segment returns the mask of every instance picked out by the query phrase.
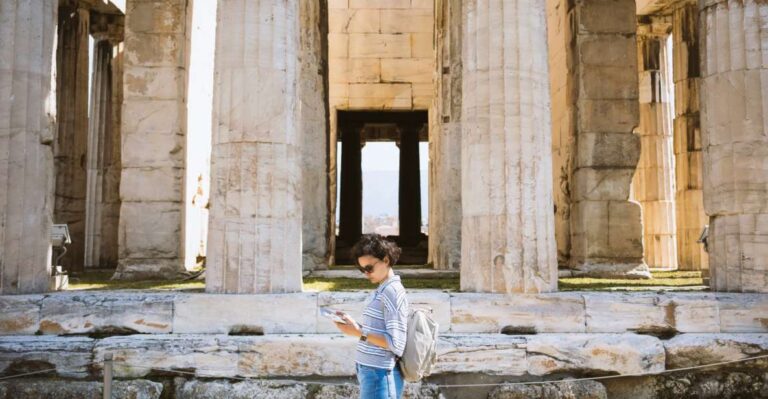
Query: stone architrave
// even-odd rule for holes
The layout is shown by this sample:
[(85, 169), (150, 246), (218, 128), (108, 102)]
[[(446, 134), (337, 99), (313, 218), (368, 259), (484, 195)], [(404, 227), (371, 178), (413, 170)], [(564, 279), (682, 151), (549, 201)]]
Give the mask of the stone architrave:
[(703, 189), (705, 210), (710, 219), (708, 242), (712, 290), (735, 292), (768, 292), (768, 106), (768, 65), (766, 61), (768, 37), (764, 28), (768, 22), (768, 3), (752, 0), (741, 1), (708, 0), (700, 2), (702, 60), (701, 111), (703, 159)]
[(461, 172), (461, 79), (462, 67), (461, 56), (462, 12), (460, 0), (438, 0), (435, 4), (436, 22), (435, 26), (436, 56), (435, 95), (430, 119), (430, 133), (429, 220), (428, 261), (437, 269), (458, 269), (460, 265), (461, 245)]
[(645, 250), (644, 258), (649, 267), (671, 269), (677, 269), (676, 231), (675, 218), (674, 168), (672, 126), (672, 108), (670, 103), (673, 87), (668, 60), (671, 58), (664, 43), (669, 25), (660, 21), (639, 25), (638, 30), (638, 61), (640, 112), (640, 123), (637, 130), (641, 143), (641, 152), (632, 187), (634, 199), (641, 204), (643, 212), (643, 242)]
[(557, 263), (554, 237), (549, 88), (545, 4), (537, 0), (518, 0), (491, 2), (470, 0), (463, 3), (462, 32), (462, 175), (461, 290), (475, 292), (529, 293), (557, 291)]
[(218, 19), (215, 56), (211, 202), (206, 277), (206, 291), (222, 293), (277, 293), (302, 291), (302, 279), (301, 122), (299, 78), (301, 73), (300, 56), (300, 4), (296, 1), (248, 0), (220, 0), (218, 4)]
[(0, 3), (0, 101), (0, 193), (0, 295), (46, 292), (49, 288), (51, 255), (50, 234), (53, 209), (53, 153), (55, 101), (52, 85), (52, 74), (58, 2), (53, 0), (5, 0)]

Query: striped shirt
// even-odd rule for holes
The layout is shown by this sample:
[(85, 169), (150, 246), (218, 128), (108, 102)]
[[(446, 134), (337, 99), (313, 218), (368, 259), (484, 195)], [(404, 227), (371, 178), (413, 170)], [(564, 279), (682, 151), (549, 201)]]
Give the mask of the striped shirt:
[(385, 369), (393, 369), (396, 363), (396, 358), (402, 356), (405, 346), (407, 334), (407, 320), (409, 312), (409, 305), (404, 288), (399, 277), (395, 275), (385, 281), (367, 298), (361, 321), (362, 329), (365, 334), (374, 334), (384, 336), (388, 346), (388, 350), (367, 342), (359, 341), (357, 346), (356, 363), (371, 367)]

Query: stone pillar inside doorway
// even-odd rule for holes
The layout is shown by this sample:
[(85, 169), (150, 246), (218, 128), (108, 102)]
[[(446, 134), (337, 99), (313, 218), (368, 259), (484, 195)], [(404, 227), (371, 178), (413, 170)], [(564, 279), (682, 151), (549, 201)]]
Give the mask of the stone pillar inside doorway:
[(361, 140), (363, 125), (345, 125), (339, 127), (341, 138), (341, 181), (336, 184), (341, 184), (339, 203), (340, 209), (339, 232), (339, 241), (336, 247), (351, 248), (361, 236), (362, 232), (362, 167), (361, 163), (362, 151), (362, 144)]
[(400, 246), (416, 246), (421, 236), (421, 207), (419, 145), (419, 126), (402, 126), (400, 130), (399, 155), (399, 194), (398, 198), (399, 226)]

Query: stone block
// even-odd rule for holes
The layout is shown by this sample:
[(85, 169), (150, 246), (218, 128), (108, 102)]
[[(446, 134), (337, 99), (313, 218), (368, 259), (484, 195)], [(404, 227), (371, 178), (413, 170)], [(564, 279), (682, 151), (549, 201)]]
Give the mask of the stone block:
[(689, 367), (714, 363), (737, 360), (757, 356), (768, 355), (768, 334), (684, 334), (675, 337), (663, 343), (666, 353), (666, 365), (667, 369)]
[(434, 41), (432, 33), (411, 33), (410, 36), (411, 52), (410, 56), (413, 58), (430, 58), (434, 57)]
[[(381, 78), (382, 82), (403, 82), (426, 83), (431, 83), (434, 71), (434, 63), (432, 59), (420, 59), (411, 58), (407, 59), (381, 59)], [(433, 94), (430, 91), (429, 95)]]
[(122, 134), (127, 136), (136, 133), (151, 133), (182, 134), (181, 124), (182, 120), (181, 115), (183, 104), (176, 100), (150, 100), (126, 99), (123, 104), (122, 127)]
[[(180, 247), (179, 236), (181, 228), (181, 203), (161, 202), (150, 203), (128, 202), (123, 202), (121, 208), (121, 231), (119, 249), (121, 259), (134, 258), (146, 259), (167, 258), (175, 258), (179, 256)], [(147, 218), (146, 215), (153, 215)]]
[(720, 324), (720, 332), (725, 333), (768, 333), (768, 299), (765, 295), (757, 294), (722, 294), (718, 293), (716, 296), (719, 310)]
[(407, 9), (411, 7), (411, 0), (349, 0), (349, 8), (352, 9), (360, 8), (361, 9)]
[(367, 106), (373, 108), (410, 108), (412, 103), (412, 93), (410, 84), (349, 84), (349, 103), (351, 108), (364, 108)]
[(642, 263), (643, 253), (641, 207), (639, 203), (632, 201), (609, 201), (608, 206), (609, 217), (608, 224), (608, 244), (613, 257), (626, 260), (628, 262), (635, 262)]
[(381, 11), (381, 33), (431, 33), (434, 25), (432, 9), (386, 9)]
[(456, 333), (488, 333), (525, 334), (556, 332), (585, 332), (585, 318), (583, 298), (578, 294), (570, 294), (566, 293), (539, 295), (518, 295), (512, 296), (493, 294), (470, 294), (451, 295), (451, 332)]
[(433, 369), (433, 374), (448, 373), (480, 373), (492, 375), (519, 376), (526, 374), (526, 359), (525, 338), (517, 337), (493, 334), (495, 335), (462, 335), (440, 336), (437, 351), (438, 362)]
[(582, 101), (593, 100), (637, 100), (639, 96), (639, 88), (636, 64), (632, 63), (628, 66), (586, 66), (582, 68), (579, 77), (579, 95)]
[(328, 13), (329, 23), (329, 32), (334, 33), (380, 33), (380, 11), (375, 9), (329, 9)]
[(675, 332), (674, 308), (667, 303), (662, 302), (662, 298), (655, 294), (646, 294), (634, 293), (630, 294), (616, 293), (584, 293), (584, 298), (586, 310), (586, 332), (609, 332), (613, 333), (636, 332), (664, 335)]
[(127, 73), (133, 66), (150, 67), (182, 67), (185, 62), (184, 58), (185, 54), (184, 50), (186, 41), (184, 34), (175, 32), (169, 33), (147, 33), (129, 32), (126, 36), (124, 44), (125, 48), (124, 56), (125, 70)]
[[(27, 399), (99, 399), (103, 398), (103, 383), (92, 381), (76, 381), (33, 379), (23, 379), (17, 380), (0, 382), (0, 398)], [(112, 387), (112, 397), (131, 399), (160, 399), (164, 384), (147, 380), (132, 380), (130, 381), (114, 381)], [(5, 396), (1, 393), (5, 391)]]
[(582, 35), (578, 37), (577, 48), (580, 65), (586, 66), (587, 70), (594, 66), (599, 67), (624, 66), (628, 67), (637, 64), (637, 54), (636, 41), (634, 36), (617, 35)]
[(179, 167), (183, 165), (184, 161), (184, 153), (183, 148), (184, 140), (184, 136), (173, 132), (159, 132), (141, 131), (122, 135), (122, 148), (121, 161), (123, 168), (137, 167), (141, 168), (164, 167)]
[(411, 8), (416, 9), (433, 9), (434, 3), (432, 0), (411, 0)]
[(487, 399), (608, 399), (606, 387), (596, 381), (570, 381), (566, 380), (557, 382), (525, 385), (502, 384), (498, 387), (493, 389)]
[(175, 202), (184, 196), (184, 188), (182, 185), (184, 181), (184, 169), (180, 168), (156, 167), (147, 167), (143, 168), (123, 168), (121, 175), (120, 190), (120, 196), (122, 201), (136, 202), (156, 202), (160, 201)]
[(56, 369), (55, 375), (70, 378), (85, 378), (90, 376), (90, 365), (92, 361), (92, 352), (94, 345), (94, 339), (83, 337), (22, 336), (0, 337), (0, 375), (13, 375), (28, 372), (51, 369)]
[(165, 66), (163, 67), (147, 67), (133, 66), (126, 69), (123, 76), (123, 88), (124, 98), (129, 99), (139, 99), (172, 100), (177, 101), (180, 93), (185, 92), (185, 71), (176, 67)]
[(328, 55), (329, 59), (331, 59), (330, 63), (332, 64), (336, 58), (347, 58), (349, 55), (348, 49), (349, 45), (349, 35), (341, 33), (328, 33)]
[(348, 8), (348, 0), (328, 0), (328, 8), (331, 9), (344, 9)]
[(171, 332), (174, 309), (174, 295), (133, 293), (114, 293), (107, 295), (96, 293), (81, 293), (71, 294), (67, 293), (48, 296), (43, 300), (41, 309), (40, 330), (43, 334), (68, 335), (79, 334), (118, 334), (135, 333), (162, 334)]
[(228, 399), (257, 398), (304, 399), (308, 397), (309, 393), (307, 386), (304, 384), (293, 382), (245, 381), (237, 382), (223, 381), (186, 380), (176, 387), (174, 399)]
[[(202, 294), (180, 295), (175, 302), (173, 320), (173, 333), (178, 334), (240, 334), (251, 335), (292, 333), (290, 334), (315, 333), (319, 325), (317, 313), (318, 294), (310, 293), (289, 294), (237, 295)], [(290, 312), (276, 311), (276, 309), (290, 309)], [(334, 332), (339, 332), (332, 324)]]
[(577, 24), (578, 33), (588, 34), (601, 33), (612, 33), (617, 34), (634, 35), (636, 31), (636, 7), (634, 1), (620, 0), (595, 0), (593, 1), (579, 3), (576, 8), (577, 16)]
[(407, 58), (411, 56), (411, 45), (409, 35), (403, 34), (354, 34), (349, 36), (349, 58)]
[(127, 2), (126, 19), (126, 31), (133, 33), (172, 33), (183, 32), (183, 28), (186, 21), (186, 3), (178, 0), (172, 0), (168, 1), (131, 1)]
[(640, 141), (636, 135), (628, 133), (594, 133), (584, 132), (579, 134), (577, 142), (576, 157), (576, 168), (591, 167), (609, 167), (634, 168), (638, 163), (641, 148)]
[(664, 347), (659, 339), (649, 336), (633, 334), (542, 334), (527, 337), (526, 350), (528, 354), (528, 374), (541, 376), (568, 372), (581, 374), (606, 373), (627, 374), (659, 372), (665, 369), (665, 356)]
[(672, 295), (666, 295), (662, 297), (659, 306), (665, 309), (667, 315), (674, 318), (674, 327), (678, 332), (685, 333), (716, 333), (720, 332), (720, 317), (718, 300), (714, 294), (702, 293), (704, 294), (688, 294), (681, 293)]
[(30, 335), (39, 330), (40, 312), (41, 303), (44, 297), (41, 295), (27, 295), (11, 296), (8, 295), (4, 296), (0, 296), (0, 336), (5, 335)]
[(637, 100), (597, 100), (579, 99), (578, 104), (579, 113), (578, 124), (579, 132), (613, 132), (617, 133), (621, 132), (629, 134), (638, 125), (639, 117), (639, 106)]
[(576, 201), (621, 201), (629, 199), (630, 183), (635, 172), (635, 168), (578, 168), (573, 175), (573, 199)]

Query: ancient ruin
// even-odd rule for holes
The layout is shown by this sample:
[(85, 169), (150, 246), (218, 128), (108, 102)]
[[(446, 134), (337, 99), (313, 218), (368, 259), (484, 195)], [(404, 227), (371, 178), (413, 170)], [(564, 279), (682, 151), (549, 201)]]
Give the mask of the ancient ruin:
[[(356, 396), (355, 386), (321, 384), (352, 381), (354, 344), (314, 316), (320, 306), (335, 306), (358, 313), (365, 296), (356, 292), (303, 292), (303, 278), (341, 271), (353, 262), (348, 251), (363, 233), (380, 231), (403, 247), (402, 267), (415, 275), (459, 276), (459, 291), (413, 290), (413, 302), (431, 307), (441, 325), (440, 358), (434, 377), (408, 388), (410, 397), (557, 397), (565, 392), (559, 384), (523, 388), (509, 383), (569, 377), (644, 374), (768, 354), (768, 121), (766, 66), (768, 3), (750, 0), (2, 0), (0, 12), (0, 378), (49, 367), (56, 372), (0, 384), (0, 399), (34, 386), (33, 398), (70, 390), (73, 398), (100, 391), (105, 354), (115, 355), (116, 389), (148, 398), (240, 397), (272, 394), (288, 398), (331, 398)], [(572, 385), (572, 397), (699, 397), (706, 391), (768, 396), (749, 387), (768, 384), (765, 359), (711, 372), (631, 377)], [(559, 276), (647, 280), (656, 271), (700, 272), (709, 287), (698, 292), (562, 292)], [(63, 277), (108, 272), (115, 281), (177, 280), (204, 270), (205, 292), (56, 292)], [(66, 225), (72, 241), (65, 248), (51, 242), (52, 227)], [(443, 386), (486, 381), (501, 385), (472, 391)], [(369, 164), (385, 157), (390, 170), (372, 170)], [(373, 196), (389, 208), (388, 215), (374, 209)]]

